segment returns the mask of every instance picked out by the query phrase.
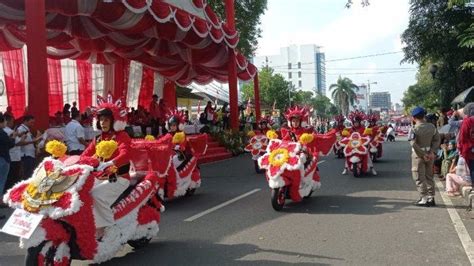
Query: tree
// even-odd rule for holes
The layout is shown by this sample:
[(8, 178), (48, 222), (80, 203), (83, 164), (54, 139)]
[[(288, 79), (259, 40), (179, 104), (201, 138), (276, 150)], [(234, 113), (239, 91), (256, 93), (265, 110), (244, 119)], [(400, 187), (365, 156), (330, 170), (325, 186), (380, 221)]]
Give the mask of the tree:
[[(259, 76), (260, 102), (262, 106), (271, 107), (275, 103), (276, 108), (282, 110), (289, 106), (289, 91), (291, 96), (295, 98), (295, 89), (290, 82), (286, 81), (282, 75), (274, 73), (273, 69), (268, 67), (264, 67), (259, 71)], [(254, 99), (254, 90), (253, 83), (248, 83), (243, 86), (242, 91), (242, 99)]]
[(402, 35), (402, 40), (406, 45), (403, 49), (405, 56), (403, 62), (416, 62), (420, 65), (427, 65), (427, 62), (435, 62), (439, 69), (435, 77), (437, 80), (437, 86), (440, 91), (441, 107), (448, 107), (452, 99), (460, 92), (474, 84), (474, 77), (471, 70), (467, 69), (461, 69), (460, 66), (467, 61), (473, 61), (474, 53), (466, 46), (459, 46), (459, 38), (470, 26), (472, 19), (469, 8), (464, 6), (459, 8), (448, 8), (448, 0), (411, 0), (410, 16), (409, 25)]
[(338, 113), (338, 111), (337, 107), (332, 104), (329, 98), (319, 93), (318, 93), (315, 98), (312, 99), (312, 104), (311, 104), (315, 111), (317, 116), (321, 117), (322, 118), (329, 118), (334, 115)]
[(331, 95), (334, 101), (336, 106), (340, 109), (343, 114), (347, 116), (349, 112), (349, 107), (353, 105), (357, 97), (355, 91), (359, 90), (358, 86), (353, 83), (349, 78), (342, 78), (340, 75), (336, 84), (332, 84), (329, 88), (330, 92), (332, 90)]
[[(261, 14), (262, 16), (267, 8), (267, 0), (239, 0), (235, 2), (235, 14), (236, 28), (239, 33), (239, 42), (237, 48), (242, 54), (248, 58), (252, 57), (257, 48), (258, 40), (261, 36), (260, 22)], [(225, 8), (225, 0), (208, 0), (208, 3), (212, 8), (222, 19), (226, 19)]]

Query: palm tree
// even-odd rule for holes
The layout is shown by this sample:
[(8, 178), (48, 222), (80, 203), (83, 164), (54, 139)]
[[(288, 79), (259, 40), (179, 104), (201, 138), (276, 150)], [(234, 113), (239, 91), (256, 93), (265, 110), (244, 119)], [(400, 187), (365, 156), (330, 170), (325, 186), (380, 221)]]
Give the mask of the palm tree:
[(342, 78), (340, 75), (336, 84), (332, 84), (329, 88), (330, 91), (333, 90), (331, 95), (333, 99), (335, 104), (341, 111), (346, 117), (349, 112), (349, 107), (353, 105), (357, 97), (356, 93), (359, 89), (359, 87), (353, 83), (351, 79), (347, 78), (348, 77)]

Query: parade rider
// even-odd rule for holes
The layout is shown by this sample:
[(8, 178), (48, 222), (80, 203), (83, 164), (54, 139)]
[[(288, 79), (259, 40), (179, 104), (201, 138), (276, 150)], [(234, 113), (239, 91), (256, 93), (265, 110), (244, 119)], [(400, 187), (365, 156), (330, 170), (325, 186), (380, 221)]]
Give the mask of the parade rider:
[(357, 110), (356, 111), (352, 111), (349, 115), (349, 119), (352, 123), (352, 127), (350, 129), (350, 133), (358, 132), (359, 134), (363, 135), (365, 130), (365, 128), (363, 124), (363, 122), (366, 118), (366, 114), (362, 112)]
[(270, 119), (266, 117), (265, 118), (261, 118), (258, 124), (258, 133), (261, 134), (266, 135), (266, 134), (271, 128), (271, 126)]
[[(371, 130), (368, 131), (370, 132), (369, 135), (371, 139), (371, 141), (376, 138), (379, 133), (383, 130), (384, 130), (383, 127), (379, 127), (377, 124), (377, 123), (380, 119), (379, 115), (375, 114), (369, 114), (367, 118), (368, 124), (367, 128)], [(377, 144), (377, 158), (380, 158), (382, 155), (382, 145), (381, 142), (378, 146)]]
[[(130, 158), (129, 154), (131, 139), (124, 130), (127, 124), (127, 108), (124, 104), (123, 100), (114, 101), (112, 96), (110, 95), (105, 99), (98, 97), (98, 105), (95, 114), (97, 121), (97, 127), (101, 132), (88, 146), (81, 156), (81, 160), (86, 160), (91, 157), (101, 161), (96, 169), (98, 171), (102, 171), (106, 173), (98, 177), (91, 192), (94, 200), (93, 207), (96, 229), (96, 234), (98, 239), (102, 238), (105, 228), (114, 224), (114, 215), (111, 206), (117, 199), (128, 187), (130, 183), (129, 168), (130, 170)], [(99, 158), (96, 154), (96, 147), (103, 141), (113, 141), (118, 145), (111, 157), (107, 159)]]
[(288, 124), (288, 128), (282, 128), (281, 131), (283, 140), (293, 141), (298, 142), (300, 136), (305, 133), (313, 133), (313, 129), (308, 126), (309, 112), (306, 107), (300, 107), (297, 106), (290, 108), (286, 111), (285, 116), (287, 120)]
[(185, 115), (183, 111), (174, 110), (167, 115), (166, 125), (165, 126), (168, 132), (164, 137), (171, 137), (174, 145), (175, 143), (176, 158), (180, 160), (179, 164), (175, 164), (178, 168), (186, 163), (192, 156), (192, 152), (191, 148), (186, 139), (185, 133), (183, 132), (185, 124)]

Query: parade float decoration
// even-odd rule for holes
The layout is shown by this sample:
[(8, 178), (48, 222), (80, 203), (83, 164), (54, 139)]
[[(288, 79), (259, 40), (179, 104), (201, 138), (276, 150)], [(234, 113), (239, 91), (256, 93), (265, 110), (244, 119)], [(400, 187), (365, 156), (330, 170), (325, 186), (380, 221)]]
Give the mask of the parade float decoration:
[(369, 150), (368, 146), (370, 141), (370, 137), (362, 136), (357, 132), (353, 132), (350, 136), (343, 139), (339, 142), (344, 146), (344, 154), (346, 158), (346, 168), (350, 169), (355, 177), (359, 177), (359, 176), (368, 172), (368, 156)]

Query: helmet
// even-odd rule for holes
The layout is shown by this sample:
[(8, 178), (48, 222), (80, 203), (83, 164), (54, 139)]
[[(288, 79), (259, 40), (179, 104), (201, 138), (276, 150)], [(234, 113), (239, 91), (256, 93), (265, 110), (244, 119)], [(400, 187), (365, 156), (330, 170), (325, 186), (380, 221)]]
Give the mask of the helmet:
[(339, 125), (343, 124), (345, 120), (345, 118), (341, 113), (340, 115), (336, 115), (334, 118), (334, 119), (337, 123)]
[(127, 119), (128, 109), (125, 105), (124, 99), (122, 98), (115, 100), (111, 94), (107, 94), (109, 95), (105, 98), (101, 97), (102, 96), (97, 96), (97, 106), (92, 109), (95, 117), (98, 118), (101, 116), (106, 116), (112, 118), (113, 122), (113, 127), (114, 131), (120, 131), (124, 130), (127, 124)]
[(380, 118), (378, 114), (370, 114), (369, 116), (368, 114), (367, 120), (371, 123), (375, 123), (380, 120)]

